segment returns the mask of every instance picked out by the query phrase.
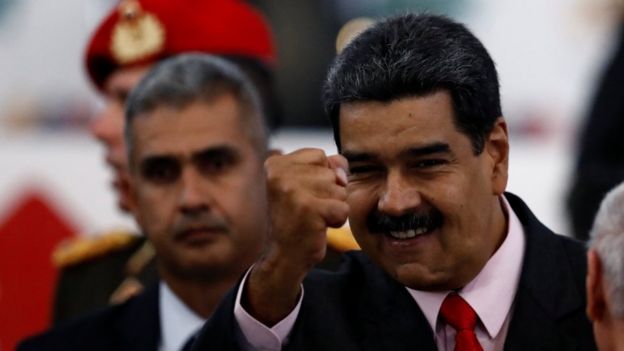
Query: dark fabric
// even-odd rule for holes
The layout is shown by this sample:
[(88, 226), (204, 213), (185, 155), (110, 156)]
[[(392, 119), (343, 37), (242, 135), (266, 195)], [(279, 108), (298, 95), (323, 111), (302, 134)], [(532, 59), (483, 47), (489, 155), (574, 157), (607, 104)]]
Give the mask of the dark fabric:
[(31, 337), (18, 346), (18, 351), (43, 351), (47, 350), (82, 351), (86, 350), (93, 351), (156, 351), (160, 340), (160, 331), (158, 297), (158, 284), (153, 284), (141, 294), (120, 305), (112, 306), (89, 315), (67, 322), (43, 334)]
[[(145, 238), (141, 237), (127, 247), (87, 261), (70, 266), (61, 270), (58, 278), (53, 309), (53, 321), (55, 325), (84, 314), (109, 305), (109, 301), (112, 294), (127, 276), (126, 271), (126, 265), (130, 257), (144, 245)], [(158, 280), (158, 275), (155, 260), (152, 260), (141, 272), (136, 278), (145, 286), (149, 286)]]
[[(299, 315), (291, 334), (286, 350), (436, 350), (432, 332), (422, 312), (404, 287), (372, 263), (363, 252), (350, 252), (343, 265), (337, 272), (312, 271), (304, 282), (305, 295)], [(539, 222), (521, 200), (513, 195), (505, 195), (523, 225), (526, 236), (526, 248), (519, 287), (515, 299), (515, 306), (504, 350), (595, 350), (591, 326), (585, 315), (585, 300), (584, 279), (586, 271), (585, 249), (582, 244), (574, 240), (556, 235)], [(233, 313), (236, 287), (225, 298), (213, 316), (202, 329), (194, 346), (193, 350), (239, 350), (236, 340), (237, 328)]]
[(624, 24), (620, 30), (618, 46), (610, 62), (607, 66), (597, 86), (597, 90), (590, 108), (585, 124), (581, 130), (577, 163), (568, 196), (567, 203), (574, 236), (586, 241), (596, 213), (603, 198), (608, 191), (624, 180), (624, 138), (620, 135), (624, 129)]

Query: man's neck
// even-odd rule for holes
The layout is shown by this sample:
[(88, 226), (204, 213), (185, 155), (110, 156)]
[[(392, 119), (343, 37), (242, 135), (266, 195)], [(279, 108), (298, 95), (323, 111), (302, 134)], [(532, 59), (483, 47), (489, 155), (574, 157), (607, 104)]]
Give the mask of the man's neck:
[(230, 288), (235, 284), (238, 277), (234, 277), (210, 281), (205, 281), (179, 278), (161, 271), (161, 277), (169, 287), (173, 293), (193, 311), (203, 318), (209, 318), (220, 301)]

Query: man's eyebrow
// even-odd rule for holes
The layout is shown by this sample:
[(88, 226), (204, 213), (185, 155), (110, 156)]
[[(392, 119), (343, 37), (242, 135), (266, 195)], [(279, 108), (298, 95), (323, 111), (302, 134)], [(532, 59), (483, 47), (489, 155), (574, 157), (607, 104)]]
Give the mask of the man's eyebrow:
[[(400, 155), (402, 157), (420, 157), (433, 154), (451, 154), (450, 146), (446, 143), (438, 142), (433, 143), (422, 146), (415, 147), (411, 147), (401, 152)], [(349, 162), (365, 162), (378, 160), (378, 157), (373, 154), (365, 152), (344, 151), (342, 154)]]
[(193, 153), (192, 158), (196, 160), (197, 159), (203, 159), (217, 157), (227, 156), (232, 157), (236, 157), (239, 155), (239, 151), (233, 147), (228, 145), (219, 145), (215, 146), (212, 146), (198, 151)]
[(405, 150), (399, 154), (403, 157), (420, 157), (429, 155), (434, 154), (451, 154), (450, 146), (447, 143), (437, 142), (430, 144), (426, 145), (417, 147), (412, 147)]
[(360, 162), (373, 161), (378, 159), (377, 157), (369, 153), (363, 152), (358, 152), (344, 151), (346, 152), (342, 152), (342, 156), (346, 158), (349, 163), (354, 162)]
[(141, 158), (138, 162), (139, 167), (143, 168), (146, 167), (157, 164), (170, 162), (178, 162), (178, 158), (177, 157), (173, 155), (161, 154), (156, 154), (154, 155), (148, 155), (144, 157)]

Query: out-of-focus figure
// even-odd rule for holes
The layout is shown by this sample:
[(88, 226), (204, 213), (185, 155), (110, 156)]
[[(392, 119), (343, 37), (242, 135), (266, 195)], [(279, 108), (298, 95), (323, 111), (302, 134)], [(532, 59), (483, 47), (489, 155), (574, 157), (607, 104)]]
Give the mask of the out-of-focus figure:
[(601, 205), (590, 233), (590, 248), (588, 255), (587, 296), (588, 300), (587, 313), (593, 324), (595, 336), (598, 348), (602, 351), (609, 351), (624, 350), (624, 183), (622, 183), (608, 193)]
[[(578, 156), (574, 170), (572, 184), (569, 190), (567, 201), (567, 207), (573, 234), (577, 239), (584, 240), (588, 239), (590, 229), (601, 201), (607, 192), (624, 179), (624, 139), (621, 134), (624, 129), (624, 21), (619, 17), (619, 32), (617, 38), (618, 42), (611, 59), (603, 72), (586, 119), (580, 133), (578, 148)], [(624, 1), (612, 1), (613, 11), (620, 16), (624, 16)]]
[[(85, 62), (89, 78), (105, 98), (105, 107), (93, 122), (91, 132), (106, 148), (106, 160), (114, 174), (113, 186), (121, 209), (128, 211), (129, 203), (126, 147), (124, 137), (124, 108), (126, 97), (153, 64), (167, 57), (186, 52), (200, 52), (216, 54), (236, 64), (255, 84), (260, 94), (265, 114), (270, 125), (275, 126), (279, 118), (279, 109), (273, 83), (276, 55), (270, 28), (260, 13), (243, 1), (233, 0), (183, 0), (179, 1), (161, 0), (122, 0), (103, 20), (94, 33), (86, 49)], [(141, 291), (143, 287), (157, 280), (153, 249), (143, 236), (119, 230), (94, 237), (80, 238), (57, 249), (53, 258), (61, 269), (54, 306), (54, 321), (59, 322), (112, 302), (121, 302)]]
[[(270, 28), (260, 13), (242, 0), (122, 0), (101, 23), (90, 40), (85, 55), (86, 68), (93, 83), (106, 99), (105, 108), (92, 124), (92, 134), (106, 147), (106, 160), (114, 174), (113, 186), (121, 209), (128, 211), (131, 203), (128, 184), (128, 163), (123, 132), (124, 124), (123, 112), (126, 98), (139, 81), (154, 64), (173, 55), (189, 52), (203, 52), (217, 55), (233, 63), (250, 78), (258, 92), (269, 129), (279, 126), (281, 110), (274, 87), (274, 76), (277, 59)], [(55, 323), (112, 303), (120, 303), (140, 292), (158, 278), (154, 257), (155, 251), (142, 235), (121, 231), (115, 231), (92, 238), (81, 238), (57, 249), (53, 258), (61, 270), (56, 295), (54, 310)], [(331, 268), (338, 265), (341, 252), (358, 247), (348, 229), (333, 229), (328, 232), (329, 253), (320, 267)]]
[(194, 334), (211, 314), (222, 297), (260, 255), (268, 228), (266, 190), (263, 164), (268, 154), (268, 135), (260, 102), (255, 89), (245, 75), (232, 64), (220, 58), (203, 54), (185, 54), (165, 60), (150, 71), (129, 96), (126, 112), (126, 136), (129, 164), (129, 207), (144, 233), (154, 248), (160, 281), (145, 288), (143, 292), (125, 302), (76, 319), (23, 343), (23, 350), (155, 350), (176, 351), (189, 349), (194, 339)]

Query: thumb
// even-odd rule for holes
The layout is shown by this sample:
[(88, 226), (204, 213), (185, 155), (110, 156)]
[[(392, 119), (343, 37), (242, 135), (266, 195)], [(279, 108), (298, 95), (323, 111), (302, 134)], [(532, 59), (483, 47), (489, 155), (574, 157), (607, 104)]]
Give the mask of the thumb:
[(328, 161), (330, 166), (336, 174), (337, 184), (344, 186), (346, 186), (348, 182), (348, 176), (347, 178), (348, 170), (348, 162), (346, 158), (341, 155), (337, 154), (338, 155), (333, 155), (328, 157)]

